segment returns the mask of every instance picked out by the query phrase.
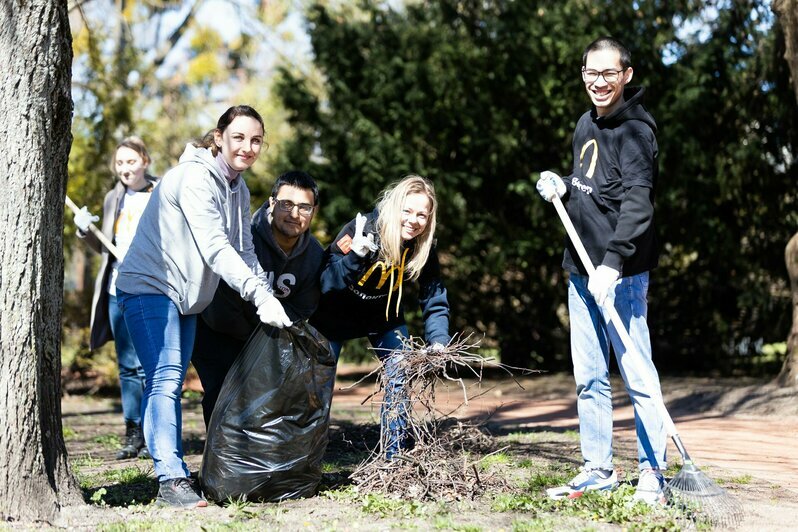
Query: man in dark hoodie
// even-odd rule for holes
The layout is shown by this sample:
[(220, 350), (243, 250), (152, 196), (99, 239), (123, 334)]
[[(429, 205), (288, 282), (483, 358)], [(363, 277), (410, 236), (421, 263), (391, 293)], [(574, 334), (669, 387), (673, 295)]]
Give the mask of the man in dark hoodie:
[[(563, 180), (555, 172), (543, 171), (536, 187), (543, 198), (551, 202), (555, 194), (565, 202), (568, 213), (596, 269), (589, 279), (572, 243), (568, 241), (562, 266), (569, 272), (569, 311), (571, 326), (571, 347), (576, 385), (581, 445), (584, 464), (582, 471), (566, 485), (547, 490), (551, 498), (564, 498), (589, 490), (614, 489), (618, 483), (612, 460), (612, 403), (609, 373), (609, 353), (612, 346), (634, 407), (638, 445), (640, 475), (634, 499), (650, 504), (664, 504), (662, 471), (666, 468), (666, 430), (657, 409), (659, 379), (651, 358), (651, 347), (647, 322), (647, 293), (650, 270), (657, 265), (658, 257), (653, 214), (658, 152), (655, 121), (642, 104), (643, 87), (627, 87), (633, 76), (630, 53), (622, 43), (612, 37), (601, 37), (587, 47), (582, 58), (582, 78), (593, 107), (579, 118), (573, 137), (573, 172)], [(608, 326), (604, 309), (613, 304), (626, 325), (638, 353), (627, 353), (614, 328)], [(655, 382), (657, 389), (648, 389), (646, 382)], [(633, 356), (642, 357), (636, 364), (628, 359)]]
[[(301, 171), (290, 171), (279, 176), (274, 184), (270, 199), (253, 215), (251, 229), (256, 256), (275, 295), (279, 300), (291, 321), (307, 320), (317, 307), (320, 295), (320, 273), (324, 249), (309, 230), (319, 199), (318, 186), (310, 175)], [(237, 292), (221, 282), (212, 302), (197, 321), (197, 331), (192, 361), (200, 378), (204, 392), (202, 403), (204, 419), (207, 427), (225, 377), (251, 334), (259, 322), (255, 307), (242, 299)]]

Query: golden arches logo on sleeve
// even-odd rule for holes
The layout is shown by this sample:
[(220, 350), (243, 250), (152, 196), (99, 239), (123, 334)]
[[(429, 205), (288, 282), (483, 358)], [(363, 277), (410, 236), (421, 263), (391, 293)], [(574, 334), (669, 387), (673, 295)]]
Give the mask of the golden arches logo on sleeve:
[(585, 172), (585, 176), (590, 179), (593, 177), (598, 157), (598, 145), (596, 139), (592, 139), (585, 143), (582, 148), (580, 154), (580, 168), (584, 167), (583, 166), (585, 153), (592, 145), (593, 148), (590, 163), (587, 172)]

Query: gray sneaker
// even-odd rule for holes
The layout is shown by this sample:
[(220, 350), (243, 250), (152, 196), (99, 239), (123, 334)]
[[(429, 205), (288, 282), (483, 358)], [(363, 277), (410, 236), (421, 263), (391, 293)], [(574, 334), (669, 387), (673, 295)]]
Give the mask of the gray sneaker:
[(189, 479), (185, 477), (171, 479), (160, 482), (159, 492), (156, 500), (156, 504), (176, 507), (188, 508), (207, 507), (207, 501), (200, 495), (196, 492)]
[(581, 496), (585, 491), (604, 490), (610, 490), (615, 489), (618, 485), (617, 473), (613, 470), (597, 469), (584, 469), (570, 481), (566, 485), (547, 489), (546, 491), (548, 496), (553, 499), (574, 498)]
[(664, 492), (665, 483), (664, 478), (660, 470), (650, 468), (641, 470), (635, 493), (633, 496), (633, 503), (641, 501), (650, 506), (663, 506), (668, 502)]

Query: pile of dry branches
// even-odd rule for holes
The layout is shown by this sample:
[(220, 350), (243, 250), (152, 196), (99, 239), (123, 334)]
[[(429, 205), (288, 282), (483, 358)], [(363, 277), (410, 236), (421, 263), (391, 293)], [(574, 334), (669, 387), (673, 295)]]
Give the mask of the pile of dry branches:
[[(487, 392), (481, 390), (482, 371), (486, 367), (500, 367), (512, 375), (510, 368), (473, 352), (480, 344), (469, 336), (456, 337), (443, 349), (433, 350), (420, 339), (411, 337), (403, 341), (402, 358), (399, 364), (400, 372), (404, 377), (404, 402), (395, 401), (391, 407), (405, 408), (408, 414), (408, 432), (414, 442), (412, 449), (402, 451), (389, 461), (385, 459), (386, 440), (384, 427), (379, 447), (350, 476), (362, 493), (378, 492), (389, 495), (418, 500), (449, 500), (472, 499), (489, 489), (504, 486), (504, 480), (480, 465), (486, 457), (504, 450), (495, 448), (494, 439), (481, 428), (460, 422), (448, 416), (472, 399)], [(435, 407), (435, 386), (442, 383), (456, 383), (462, 390), (463, 402), (449, 413), (441, 413)], [(382, 365), (356, 384), (376, 374), (378, 378), (378, 389), (363, 401), (371, 400), (388, 386), (388, 377)], [(460, 373), (474, 378), (479, 393), (471, 394)], [(383, 425), (398, 414), (389, 410), (383, 414)]]

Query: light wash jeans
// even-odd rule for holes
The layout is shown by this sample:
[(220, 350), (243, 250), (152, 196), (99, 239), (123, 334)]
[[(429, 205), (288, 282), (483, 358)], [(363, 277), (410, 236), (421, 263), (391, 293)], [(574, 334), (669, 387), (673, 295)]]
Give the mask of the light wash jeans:
[(145, 383), (145, 375), (117, 302), (117, 296), (109, 294), (108, 306), (110, 325), (114, 339), (117, 358), (123, 416), (125, 421), (130, 423), (141, 424), (141, 412), (142, 396)]
[(148, 448), (154, 462), (155, 473), (159, 481), (189, 476), (189, 471), (183, 459), (181, 393), (183, 381), (190, 361), (196, 329), (196, 315), (181, 315), (176, 306), (167, 296), (159, 294), (133, 295), (118, 291), (117, 296), (118, 302), (145, 373), (145, 386), (142, 404), (143, 431)]
[[(638, 446), (639, 468), (666, 469), (666, 454), (667, 434), (655, 403), (660, 392), (658, 374), (652, 361), (651, 346), (647, 321), (647, 297), (649, 274), (645, 272), (631, 277), (625, 277), (616, 282), (607, 300), (614, 304), (631, 337), (640, 358), (635, 365), (628, 359), (636, 354), (627, 353), (616, 331), (588, 291), (588, 277), (571, 273), (569, 285), (569, 309), (571, 328), (571, 347), (576, 386), (582, 455), (587, 469), (613, 469), (612, 436), (612, 396), (609, 377), (609, 361), (610, 343), (614, 350), (620, 371), (633, 405)], [(646, 381), (637, 368), (648, 373), (650, 382), (656, 384), (656, 390), (648, 389)]]
[[(381, 445), (387, 460), (391, 460), (393, 456), (402, 450), (412, 448), (413, 442), (408, 432), (409, 402), (406, 394), (404, 371), (399, 367), (404, 355), (396, 350), (402, 347), (401, 338), (406, 338), (408, 334), (407, 327), (403, 325), (384, 333), (369, 335), (368, 338), (378, 357), (384, 365), (387, 381), (381, 411)], [(343, 343), (331, 341), (330, 346), (337, 361)]]

